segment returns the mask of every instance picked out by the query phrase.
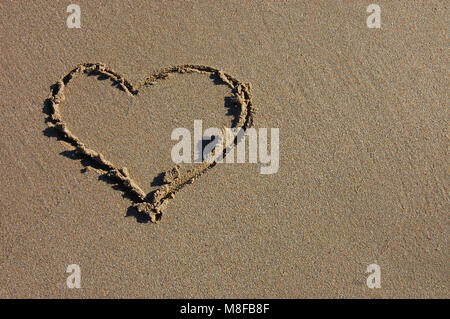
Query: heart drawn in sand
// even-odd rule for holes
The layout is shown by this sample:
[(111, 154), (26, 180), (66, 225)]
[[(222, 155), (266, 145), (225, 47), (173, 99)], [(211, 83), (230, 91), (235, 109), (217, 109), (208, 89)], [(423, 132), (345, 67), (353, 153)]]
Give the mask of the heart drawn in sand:
[[(63, 137), (65, 141), (75, 147), (75, 152), (93, 162), (112, 180), (121, 185), (136, 198), (133, 205), (139, 213), (147, 214), (151, 222), (156, 222), (160, 220), (163, 210), (171, 198), (184, 186), (190, 184), (197, 178), (208, 170), (216, 165), (218, 156), (226, 156), (228, 145), (225, 144), (219, 152), (215, 151), (210, 155), (210, 160), (194, 164), (193, 168), (183, 171), (177, 164), (164, 174), (164, 184), (154, 192), (146, 194), (132, 178), (126, 167), (118, 167), (106, 159), (104, 155), (89, 147), (70, 131), (67, 124), (63, 119), (60, 112), (61, 103), (65, 100), (64, 89), (73, 79), (80, 75), (99, 75), (108, 78), (124, 91), (131, 96), (137, 95), (142, 88), (156, 84), (156, 82), (167, 78), (172, 74), (201, 73), (199, 74), (215, 75), (230, 87), (237, 103), (240, 107), (241, 112), (237, 123), (234, 127), (238, 129), (246, 129), (252, 126), (255, 109), (252, 104), (251, 85), (238, 80), (218, 69), (202, 65), (182, 65), (165, 68), (147, 78), (135, 86), (118, 73), (101, 63), (87, 63), (79, 65), (67, 73), (52, 87), (46, 103), (48, 110), (47, 122), (49, 126), (55, 128)], [(232, 142), (237, 144), (237, 138)]]

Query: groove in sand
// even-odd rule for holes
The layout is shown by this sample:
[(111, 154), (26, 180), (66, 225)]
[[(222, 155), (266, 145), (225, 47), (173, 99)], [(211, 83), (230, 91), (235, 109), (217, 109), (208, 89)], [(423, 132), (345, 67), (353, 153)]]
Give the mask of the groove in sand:
[(169, 67), (155, 73), (135, 86), (118, 73), (101, 63), (85, 63), (77, 66), (66, 74), (52, 87), (48, 99), (50, 103), (50, 110), (47, 123), (59, 131), (70, 144), (74, 146), (77, 153), (87, 157), (98, 164), (101, 170), (105, 171), (107, 176), (115, 179), (124, 186), (127, 191), (137, 196), (138, 200), (133, 205), (139, 212), (147, 214), (152, 222), (157, 222), (161, 217), (164, 209), (177, 192), (186, 185), (192, 183), (197, 178), (208, 170), (216, 165), (218, 156), (226, 156), (228, 148), (237, 143), (236, 137), (231, 144), (225, 145), (219, 153), (214, 152), (208, 156), (210, 160), (195, 164), (191, 169), (184, 171), (177, 165), (165, 173), (164, 184), (154, 192), (153, 196), (146, 194), (132, 178), (126, 167), (118, 167), (106, 159), (104, 155), (88, 147), (76, 136), (72, 133), (63, 119), (60, 112), (61, 103), (65, 100), (64, 89), (73, 79), (82, 74), (98, 74), (109, 78), (128, 94), (132, 96), (136, 95), (142, 87), (156, 84), (160, 80), (166, 79), (172, 74), (198, 73), (216, 75), (231, 88), (237, 102), (241, 108), (241, 112), (238, 123), (233, 127), (246, 129), (252, 126), (255, 109), (252, 103), (251, 85), (240, 81), (218, 69), (209, 66), (189, 64)]

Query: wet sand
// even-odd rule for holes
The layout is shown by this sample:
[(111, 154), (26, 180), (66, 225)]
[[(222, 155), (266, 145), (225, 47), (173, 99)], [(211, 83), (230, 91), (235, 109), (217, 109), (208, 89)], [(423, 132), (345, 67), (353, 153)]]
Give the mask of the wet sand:
[[(1, 1), (1, 60), (0, 197), (1, 251), (0, 298), (97, 298), (101, 297), (158, 298), (448, 298), (449, 170), (449, 110), (448, 4), (441, 1), (381, 1), (381, 30), (366, 27), (366, 1), (338, 1), (327, 4), (315, 1), (278, 2), (260, 1), (195, 2), (157, 1), (82, 1), (80, 29), (67, 28), (67, 2)], [(203, 120), (203, 128), (245, 125), (244, 107), (229, 104), (237, 99), (235, 92), (250, 90), (252, 106), (257, 110), (251, 124), (256, 128), (279, 128), (280, 167), (276, 174), (260, 175), (260, 163), (217, 164), (199, 176), (180, 174), (173, 170), (171, 132), (178, 127), (193, 129), (194, 120)], [(84, 152), (74, 152), (78, 146), (52, 116), (48, 98), (58, 96), (54, 85), (80, 64), (101, 63), (114, 72), (105, 77), (82, 75), (64, 89), (64, 101), (57, 110), (74, 136), (86, 147)], [(150, 76), (170, 67), (184, 65), (207, 66), (210, 73), (173, 74), (132, 94)], [(151, 214), (157, 206), (139, 206), (148, 194), (159, 189), (169, 199), (161, 219)], [(381, 269), (381, 289), (369, 289), (366, 284), (368, 264), (378, 264)], [(81, 269), (81, 289), (68, 289), (66, 267), (77, 263)], [(186, 182), (196, 176), (194, 183), (178, 188), (176, 181)], [(243, 94), (242, 103), (248, 103), (250, 96)]]

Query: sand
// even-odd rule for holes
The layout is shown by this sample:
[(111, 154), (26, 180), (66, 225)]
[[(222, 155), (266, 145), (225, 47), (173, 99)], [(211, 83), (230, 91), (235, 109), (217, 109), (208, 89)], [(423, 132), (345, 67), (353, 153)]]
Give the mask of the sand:
[[(448, 2), (444, 1), (380, 1), (382, 29), (367, 28), (367, 1), (300, 1), (290, 2), (254, 1), (185, 1), (138, 1), (81, 1), (81, 29), (69, 29), (66, 25), (68, 2), (1, 1), (1, 93), (0, 166), (1, 252), (0, 298), (142, 298), (449, 298), (449, 159), (449, 110)], [(193, 164), (179, 169), (171, 160), (171, 131), (179, 126), (190, 129), (199, 118), (205, 127), (280, 128), (280, 168), (276, 174), (260, 175), (260, 164)], [(370, 263), (381, 266), (381, 289), (368, 289), (366, 268)], [(69, 289), (66, 284), (68, 264), (81, 267), (81, 289)], [(81, 73), (76, 80), (64, 83), (71, 70)]]
[[(133, 208), (140, 214), (148, 215), (150, 221), (155, 223), (161, 219), (164, 209), (177, 192), (187, 185), (192, 183), (208, 170), (212, 168), (231, 153), (231, 149), (243, 139), (235, 138), (232, 143), (223, 142), (221, 148), (209, 155), (211, 160), (206, 159), (193, 167), (183, 171), (178, 164), (168, 171), (162, 173), (163, 181), (158, 189), (148, 194), (134, 181), (126, 167), (118, 167), (106, 159), (105, 155), (90, 148), (72, 133), (67, 122), (63, 119), (60, 108), (65, 99), (64, 88), (75, 78), (81, 74), (89, 76), (97, 76), (103, 80), (108, 79), (130, 96), (137, 95), (143, 87), (156, 85), (160, 79), (168, 79), (170, 75), (195, 73), (206, 74), (231, 87), (236, 103), (233, 107), (240, 113), (236, 124), (233, 128), (246, 130), (251, 127), (255, 110), (252, 104), (252, 97), (250, 91), (251, 84), (246, 84), (225, 73), (221, 70), (206, 66), (198, 65), (182, 65), (167, 68), (148, 77), (141, 83), (135, 86), (118, 73), (101, 63), (84, 63), (76, 67), (63, 76), (56, 84), (51, 87), (50, 94), (44, 105), (44, 111), (48, 116), (49, 130), (54, 131), (55, 135), (74, 147), (74, 154), (85, 160), (86, 167), (97, 167), (104, 171), (107, 180), (122, 187), (124, 193), (135, 196)], [(95, 117), (95, 121), (101, 121), (101, 117)]]

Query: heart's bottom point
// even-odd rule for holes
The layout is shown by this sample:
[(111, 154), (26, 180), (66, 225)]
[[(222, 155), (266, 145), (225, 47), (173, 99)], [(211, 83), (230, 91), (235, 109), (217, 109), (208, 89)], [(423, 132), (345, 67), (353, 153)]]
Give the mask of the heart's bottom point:
[(140, 202), (142, 203), (137, 203), (132, 206), (140, 213), (142, 213), (148, 215), (152, 223), (158, 223), (162, 216), (161, 206), (156, 206), (150, 203), (146, 202)]

